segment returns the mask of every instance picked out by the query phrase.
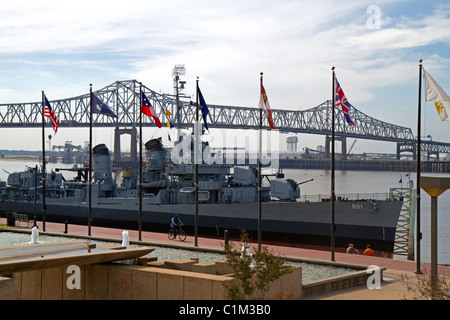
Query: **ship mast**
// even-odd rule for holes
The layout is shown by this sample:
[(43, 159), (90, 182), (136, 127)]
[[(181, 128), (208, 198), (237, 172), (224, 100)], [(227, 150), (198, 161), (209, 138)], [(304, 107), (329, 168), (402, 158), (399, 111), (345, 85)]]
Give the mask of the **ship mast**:
[(178, 141), (181, 135), (181, 115), (182, 109), (180, 105), (180, 91), (184, 89), (184, 84), (185, 86), (186, 81), (180, 81), (180, 76), (184, 76), (186, 73), (186, 69), (184, 65), (185, 64), (179, 64), (175, 65), (172, 71), (172, 75), (174, 80), (174, 85), (176, 100), (176, 115), (177, 137)]

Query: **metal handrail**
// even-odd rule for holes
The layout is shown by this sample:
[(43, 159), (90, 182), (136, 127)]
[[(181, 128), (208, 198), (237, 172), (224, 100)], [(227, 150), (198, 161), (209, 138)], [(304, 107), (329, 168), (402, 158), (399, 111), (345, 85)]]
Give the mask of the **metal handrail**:
[[(336, 201), (344, 201), (365, 200), (388, 200), (386, 199), (394, 200), (389, 198), (389, 193), (362, 193), (340, 194), (336, 194)], [(315, 202), (330, 201), (331, 197), (330, 194), (318, 194), (314, 195), (302, 195), (297, 201), (304, 202)]]

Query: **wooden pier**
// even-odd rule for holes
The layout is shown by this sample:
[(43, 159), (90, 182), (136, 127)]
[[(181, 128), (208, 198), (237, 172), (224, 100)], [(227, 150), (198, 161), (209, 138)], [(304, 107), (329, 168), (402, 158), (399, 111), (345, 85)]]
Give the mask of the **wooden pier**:
[[(347, 159), (349, 160), (335, 160), (335, 170), (362, 171), (386, 171), (409, 172), (415, 172), (417, 163), (415, 160), (385, 160), (381, 159), (359, 160)], [(331, 170), (331, 161), (328, 159), (279, 159), (279, 167), (283, 169), (306, 169)], [(429, 160), (421, 162), (421, 171), (429, 173), (450, 173), (450, 161), (442, 161)]]

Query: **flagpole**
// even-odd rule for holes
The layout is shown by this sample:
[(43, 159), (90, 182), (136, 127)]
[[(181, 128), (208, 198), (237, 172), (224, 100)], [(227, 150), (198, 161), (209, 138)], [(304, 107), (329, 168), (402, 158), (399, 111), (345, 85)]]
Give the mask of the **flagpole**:
[[(262, 168), (261, 164), (262, 146), (262, 108), (260, 105), (259, 116), (259, 131), (258, 154), (258, 249), (259, 253), (261, 250), (262, 228), (262, 181), (261, 172)], [(260, 83), (261, 89), (263, 84), (263, 72), (260, 72)]]
[(46, 173), (45, 152), (45, 95), (43, 90), (42, 92), (42, 214), (43, 230), (45, 233), (46, 227), (46, 208), (45, 195), (46, 191), (45, 187), (46, 181)]
[(420, 241), (422, 237), (420, 226), (420, 199), (421, 201), (420, 192), (421, 160), (421, 124), (421, 104), (422, 68), (422, 59), (419, 59), (419, 78), (418, 101), (418, 116), (417, 139), (416, 158), (417, 162), (416, 167), (417, 180), (416, 195), (416, 238), (417, 268), (416, 273), (421, 275), (420, 258)]
[(89, 185), (88, 192), (89, 192), (88, 199), (88, 235), (91, 236), (91, 230), (92, 208), (91, 202), (92, 198), (92, 121), (93, 115), (92, 100), (93, 96), (92, 89), (92, 84), (90, 84), (90, 115), (89, 120), (90, 118), (89, 135), (89, 168), (88, 187)]
[(333, 65), (332, 70), (332, 136), (331, 147), (332, 151), (331, 158), (331, 261), (335, 261), (335, 96), (336, 92), (335, 87), (335, 70), (334, 72), (335, 67)]
[(195, 228), (194, 232), (195, 236), (195, 246), (198, 247), (198, 226), (199, 196), (198, 173), (198, 151), (199, 127), (198, 123), (199, 119), (199, 77), (197, 77), (196, 84), (196, 119), (194, 127), (194, 153), (195, 175), (194, 179), (195, 195)]
[(142, 82), (139, 82), (140, 86), (140, 106), (139, 111), (140, 109), (139, 122), (139, 184), (138, 188), (139, 198), (139, 217), (138, 223), (139, 237), (139, 241), (143, 240), (142, 239), (142, 215), (143, 217), (142, 208), (142, 109), (141, 111), (142, 103)]

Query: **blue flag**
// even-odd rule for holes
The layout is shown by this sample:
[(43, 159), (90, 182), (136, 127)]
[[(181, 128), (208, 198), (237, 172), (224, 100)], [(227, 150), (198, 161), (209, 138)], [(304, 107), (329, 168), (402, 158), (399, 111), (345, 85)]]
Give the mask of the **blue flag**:
[(117, 115), (102, 101), (94, 94), (92, 94), (92, 112), (94, 113), (101, 114), (112, 117), (116, 117), (117, 119)]
[(202, 116), (204, 121), (205, 128), (209, 131), (207, 124), (207, 115), (209, 114), (209, 110), (204, 99), (202, 94), (200, 90), (200, 88), (198, 88), (199, 99), (200, 101), (200, 105), (199, 107), (202, 112)]

